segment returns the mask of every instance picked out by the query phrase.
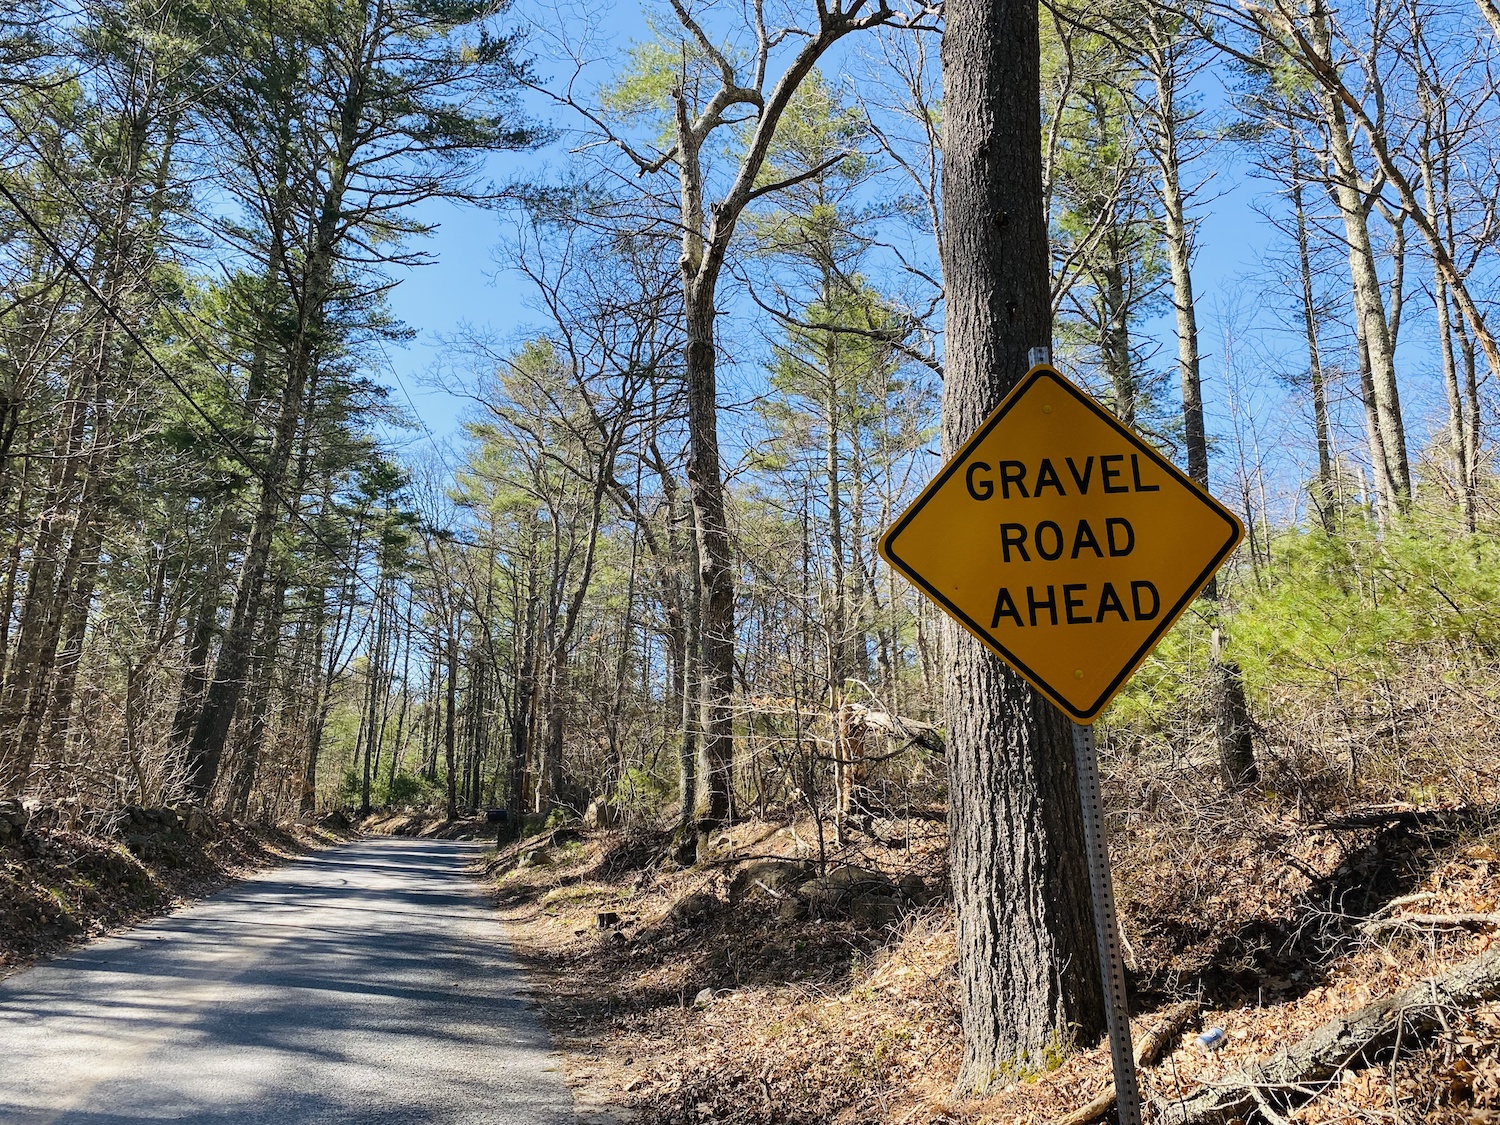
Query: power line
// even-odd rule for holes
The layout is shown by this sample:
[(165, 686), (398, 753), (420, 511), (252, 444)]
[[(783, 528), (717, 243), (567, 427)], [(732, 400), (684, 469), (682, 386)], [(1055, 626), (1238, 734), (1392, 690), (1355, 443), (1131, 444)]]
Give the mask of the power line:
[[(285, 496), (269, 482), (268, 475), (252, 461), (203, 409), (186, 389), (162, 365), (151, 350), (118, 315), (116, 311), (89, 282), (11, 193), (6, 190), (5, 195), (60, 259), (130, 336), (163, 374), (226, 443), (235, 455), (273, 494), (296, 520), (303, 524), (325, 549), (333, 560), (352, 574), (377, 598), (381, 595), (358, 572), (358, 568), (338, 554)], [(158, 296), (143, 271), (132, 269), (136, 281), (152, 296), (157, 309), (163, 312), (210, 366), (217, 363), (210, 346), (179, 318), (179, 310)], [(91, 208), (43, 148), (32, 139), (29, 148), (82, 213), (92, 220), (96, 229), (102, 229)], [(455, 471), (413, 401), (383, 343), (378, 344), (386, 364), (446, 470), (451, 474)], [(27, 135), (8, 106), (0, 101), (0, 111), (20, 135)], [(200, 323), (207, 323), (195, 314), (189, 314)]]
[[(82, 197), (71, 182), (71, 177), (61, 171), (43, 146), (38, 143), (31, 131), (24, 128), (7, 105), (0, 101), (0, 111), (15, 129), (18, 136), (25, 136), (31, 153), (51, 174), (54, 179), (78, 208), (79, 212), (90, 220), (96, 229), (103, 230), (103, 225), (94, 215), (94, 207)], [(213, 365), (216, 361), (210, 353), (211, 348), (181, 320), (182, 311), (162, 298), (154, 289), (144, 271), (129, 267), (146, 292), (151, 295), (156, 308), (170, 318), (174, 327), (196, 347), (202, 357)], [(188, 318), (201, 324), (208, 324), (201, 315), (188, 310)], [(225, 329), (232, 338), (237, 334), (231, 329)]]
[(111, 302), (106, 299), (78, 265), (75, 257), (70, 257), (3, 180), (0, 180), (0, 193), (48, 248), (174, 389), (182, 396), (242, 465), (249, 470), (298, 523), (303, 525), (332, 561), (343, 568), (378, 600), (382, 595), (359, 571), (358, 567), (347, 560), (297, 508), (263, 468), (256, 463), (167, 367)]

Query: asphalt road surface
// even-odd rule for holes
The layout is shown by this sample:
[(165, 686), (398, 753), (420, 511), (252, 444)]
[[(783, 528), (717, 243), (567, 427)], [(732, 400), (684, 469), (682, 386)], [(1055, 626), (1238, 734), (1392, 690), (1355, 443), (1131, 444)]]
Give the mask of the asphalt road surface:
[(221, 1125), (480, 1125), (572, 1125), (574, 1108), (546, 1033), (519, 995), (523, 983), (481, 890), (462, 870), (477, 845), (412, 839), (371, 839), (328, 850), (245, 882), (180, 912), (0, 982), (0, 1123), (7, 1125), (98, 1125), (174, 1121)]

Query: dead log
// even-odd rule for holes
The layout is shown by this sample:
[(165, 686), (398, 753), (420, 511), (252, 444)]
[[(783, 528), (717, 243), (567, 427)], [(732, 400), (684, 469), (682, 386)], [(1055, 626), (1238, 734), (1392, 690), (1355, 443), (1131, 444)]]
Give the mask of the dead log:
[[(1196, 1000), (1186, 1000), (1171, 1007), (1160, 1022), (1142, 1039), (1135, 1052), (1136, 1067), (1149, 1066), (1157, 1062), (1201, 1009), (1201, 1004)], [(1116, 1086), (1111, 1080), (1097, 1096), (1088, 1103), (1056, 1121), (1053, 1125), (1086, 1125), (1104, 1116), (1116, 1103)]]
[(1222, 1125), (1234, 1118), (1246, 1118), (1264, 1103), (1269, 1111), (1272, 1100), (1286, 1107), (1308, 1099), (1309, 1090), (1328, 1084), (1343, 1071), (1387, 1060), (1398, 1042), (1404, 1050), (1418, 1047), (1442, 1027), (1444, 1010), (1469, 1008), (1500, 997), (1500, 948), (1469, 961), (1443, 977), (1428, 979), (1324, 1024), (1305, 1039), (1241, 1073), (1234, 1079), (1202, 1090), (1184, 1100), (1161, 1103), (1159, 1120), (1176, 1125)]

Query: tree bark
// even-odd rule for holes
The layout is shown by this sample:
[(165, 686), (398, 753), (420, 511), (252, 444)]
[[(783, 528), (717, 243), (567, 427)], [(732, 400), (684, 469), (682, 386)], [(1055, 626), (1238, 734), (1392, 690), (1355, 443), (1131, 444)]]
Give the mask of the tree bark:
[(1325, 531), (1332, 531), (1335, 524), (1335, 493), (1325, 375), (1323, 370), (1317, 325), (1317, 308), (1314, 295), (1310, 236), (1305, 203), (1306, 184), (1300, 146), (1295, 130), (1295, 122), (1289, 115), (1288, 126), (1292, 136), (1290, 156), (1291, 194), (1295, 222), (1304, 335), (1308, 352), (1310, 391), (1312, 398), (1315, 438), (1318, 461), (1318, 473), (1313, 493), (1318, 518)]
[[(956, 1088), (963, 1093), (985, 1090), (998, 1080), (1041, 1064), (1047, 1051), (1097, 1039), (1105, 1025), (1084, 858), (1083, 831), (1069, 724), (1061, 714), (961, 628), (945, 624), (950, 825), (965, 1050)], [(945, 96), (943, 190), (947, 216), (944, 258), (947, 306), (943, 433), (945, 455), (956, 449), (1027, 370), (1029, 349), (1051, 343), (1047, 225), (1042, 203), (1038, 8), (1032, 3), (960, 0), (948, 6), (942, 53)]]
[[(1394, 345), (1369, 229), (1369, 216), (1372, 202), (1362, 190), (1345, 104), (1337, 92), (1325, 86), (1322, 95), (1330, 145), (1332, 168), (1330, 192), (1343, 220), (1356, 319), (1368, 365), (1372, 459), (1378, 459), (1377, 484), (1383, 476), (1389, 490), (1387, 501), (1394, 514), (1405, 511), (1411, 498), (1411, 479), (1395, 364)], [(1327, 12), (1315, 5), (1311, 21), (1314, 42), (1326, 59), (1332, 44)]]
[(694, 818), (699, 838), (699, 855), (706, 853), (708, 835), (732, 816), (734, 729), (733, 697), (735, 629), (733, 559), (728, 526), (717, 431), (716, 352), (713, 339), (713, 286), (690, 285), (686, 314), (687, 339), (686, 388), (689, 436), (689, 479), (697, 544), (700, 621), (698, 676), (701, 704), (699, 757)]
[(388, 616), (387, 603), (388, 584), (383, 575), (377, 582), (371, 611), (375, 616), (375, 638), (367, 655), (366, 676), (366, 732), (361, 780), (360, 815), (368, 815), (371, 810), (372, 781), (377, 762), (383, 724), (380, 717)]
[(459, 623), (456, 619), (448, 623), (446, 642), (446, 681), (444, 745), (446, 768), (446, 814), (449, 822), (456, 820), (458, 815), (456, 744), (457, 705), (459, 662)]

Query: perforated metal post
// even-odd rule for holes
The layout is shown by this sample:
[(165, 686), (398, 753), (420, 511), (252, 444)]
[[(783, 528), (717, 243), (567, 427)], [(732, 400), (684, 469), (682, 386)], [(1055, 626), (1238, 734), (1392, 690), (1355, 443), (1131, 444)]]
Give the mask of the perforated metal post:
[(1142, 1115), (1125, 990), (1124, 967), (1118, 931), (1093, 727), (1073, 723), (1073, 738), (1082, 808), (1088, 866), (1112, 1060), (1120, 1125), (1141, 1125)]
[[(1141, 1125), (1142, 1114), (1125, 989), (1124, 966), (1118, 929), (1093, 727), (1072, 724), (1094, 918), (1099, 955), (1120, 1125)], [(1030, 348), (1027, 360), (1032, 367), (1051, 362), (1051, 347)]]

